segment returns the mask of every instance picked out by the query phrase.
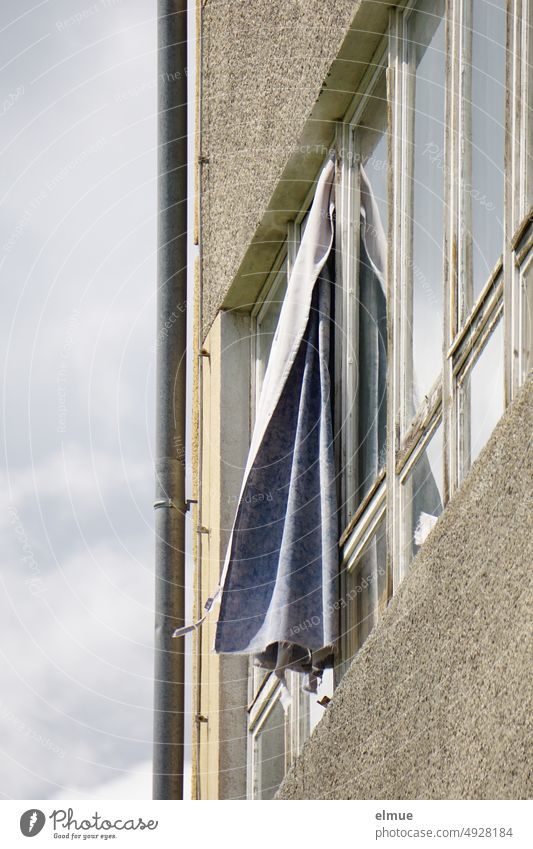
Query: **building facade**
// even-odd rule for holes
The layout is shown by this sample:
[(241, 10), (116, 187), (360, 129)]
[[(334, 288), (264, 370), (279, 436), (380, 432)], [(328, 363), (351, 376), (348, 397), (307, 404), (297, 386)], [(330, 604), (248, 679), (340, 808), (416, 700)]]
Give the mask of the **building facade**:
[[(531, 661), (527, 624), (531, 592), (531, 464), (533, 293), (532, 47), (530, 0), (418, 0), (410, 2), (287, 0), (203, 1), (197, 7), (198, 52), (197, 226), (200, 255), (196, 284), (193, 449), (195, 476), (195, 604), (197, 617), (217, 590), (238, 505), (254, 422), (281, 311), (298, 257), (313, 248), (307, 224), (320, 214), (313, 203), (327, 167), (333, 172), (329, 215), (334, 239), (328, 258), (332, 297), (329, 362), (338, 512), (338, 572), (333, 609), (339, 631), (333, 665), (325, 670), (316, 693), (304, 692), (299, 673), (288, 671), (285, 687), (275, 672), (256, 667), (247, 654), (214, 654), (216, 608), (208, 616), (193, 641), (193, 798), (520, 798), (528, 795), (528, 671)], [(264, 492), (254, 509), (267, 509), (272, 492)]]

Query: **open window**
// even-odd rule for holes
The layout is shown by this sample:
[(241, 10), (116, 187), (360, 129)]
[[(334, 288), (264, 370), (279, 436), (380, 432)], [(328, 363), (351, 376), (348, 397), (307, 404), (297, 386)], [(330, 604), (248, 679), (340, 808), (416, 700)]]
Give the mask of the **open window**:
[[(333, 357), (336, 461), (338, 474), (340, 587), (336, 604), (341, 624), (336, 681), (385, 613), (387, 604), (431, 532), (446, 505), (486, 443), (512, 395), (533, 365), (533, 236), (530, 102), (533, 98), (529, 5), (512, 0), (510, 16), (505, 0), (482, 4), (472, 0), (419, 0), (391, 10), (389, 30), (372, 61), (337, 135), (334, 327)], [(322, 711), (315, 698), (302, 694), (298, 675), (288, 674), (293, 701), (282, 722), (279, 685), (265, 673), (254, 673), (250, 712), (254, 771), (272, 769), (250, 792), (263, 799), (285, 766), (295, 757)], [(267, 290), (254, 312), (255, 400), (259, 392), (286, 284), (305, 225), (309, 198), (298, 219), (289, 226), (287, 245), (269, 279)]]

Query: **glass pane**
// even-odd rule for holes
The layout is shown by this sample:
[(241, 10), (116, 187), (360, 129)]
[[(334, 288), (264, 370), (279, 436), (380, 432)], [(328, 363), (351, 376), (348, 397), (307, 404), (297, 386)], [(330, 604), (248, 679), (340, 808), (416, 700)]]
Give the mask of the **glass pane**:
[(360, 174), (360, 255), (358, 281), (357, 318), (357, 407), (355, 442), (357, 460), (356, 503), (360, 503), (372, 485), (385, 463), (387, 398), (386, 389), (387, 359), (387, 318), (386, 295), (387, 239), (388, 216), (387, 107), (385, 75), (383, 73), (374, 89), (357, 130), (357, 138), (362, 168)]
[(301, 222), (300, 223), (300, 243), (306, 230), (309, 218), (310, 210), (308, 210), (305, 214)]
[(284, 777), (285, 771), (285, 716), (283, 708), (278, 697), (256, 737), (256, 769), (257, 791), (256, 798), (266, 800), (274, 798), (276, 792)]
[[(387, 132), (387, 102), (386, 75), (382, 73), (368, 98), (366, 106), (357, 129), (360, 160), (371, 188), (372, 196), (378, 207), (380, 228), (386, 236), (388, 225), (388, 155)], [(386, 253), (382, 260), (386, 263)]]
[(533, 205), (533, 8), (530, 3), (526, 11), (526, 18), (523, 25), (528, 28), (529, 52), (529, 61), (527, 62), (526, 87), (526, 106), (525, 110), (526, 138), (525, 146), (526, 166), (526, 201), (525, 208), (522, 212), (524, 215)]
[(466, 473), (486, 443), (504, 410), (503, 349), (503, 332), (502, 321), (499, 321), (483, 351), (463, 383), (461, 397), (462, 407), (460, 420), (462, 429), (463, 456), (462, 477)]
[(270, 673), (265, 668), (254, 665), (253, 660), (251, 660), (250, 665), (249, 676), (251, 683), (252, 690), (251, 695), (251, 699), (253, 699), (263, 684)]
[(504, 139), (505, 119), (506, 5), (506, 0), (493, 0), (486, 2), (475, 1), (471, 4), (470, 19), (466, 8), (463, 51), (466, 65), (465, 88), (463, 95), (464, 125), (463, 209), (464, 225), (467, 241), (462, 271), (463, 279), (462, 301), (464, 318), (480, 293), (503, 250)]
[(533, 258), (532, 258), (522, 276), (522, 329), (521, 333), (522, 337), (521, 351), (521, 382), (525, 381), (526, 377), (533, 368)]
[(406, 569), (413, 557), (417, 554), (442, 511), (443, 475), (443, 448), (442, 427), (440, 424), (434, 435), (406, 478), (402, 485), (403, 545), (402, 570)]
[(408, 119), (409, 125), (408, 171), (410, 176), (407, 203), (407, 229), (410, 234), (410, 249), (407, 256), (406, 338), (405, 393), (404, 426), (408, 426), (422, 399), (428, 393), (441, 371), (442, 356), (444, 199), (444, 174), (445, 42), (444, 1), (426, 0), (417, 4), (416, 10), (408, 19), (407, 28), (409, 80)]
[(386, 522), (384, 517), (379, 523), (374, 534), (354, 567), (346, 573), (344, 606), (345, 638), (345, 661), (349, 661), (361, 647), (374, 627), (387, 604), (387, 555)]
[(317, 693), (309, 695), (309, 728), (308, 735), (312, 732), (324, 715), (325, 709), (319, 702), (325, 696), (331, 698), (334, 691), (334, 671), (330, 667), (324, 670), (322, 679), (318, 686)]
[(287, 265), (285, 261), (279, 272), (266, 300), (258, 315), (257, 324), (257, 349), (256, 372), (256, 400), (259, 397), (270, 354), (271, 349), (280, 314), (283, 301), (287, 288)]

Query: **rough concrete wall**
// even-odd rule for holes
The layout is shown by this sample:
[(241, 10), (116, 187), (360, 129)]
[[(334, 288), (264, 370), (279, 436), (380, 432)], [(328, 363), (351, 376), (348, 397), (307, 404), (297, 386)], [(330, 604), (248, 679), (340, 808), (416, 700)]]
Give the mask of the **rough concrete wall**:
[(444, 513), (391, 604), (383, 620), (350, 667), (324, 717), (280, 788), (280, 799), (325, 798), (400, 799), (418, 798), (489, 799), (530, 797), (532, 788), (528, 766), (532, 763), (531, 646), (533, 471), (531, 436), (533, 416), (533, 379), (507, 412), (462, 487)]
[(304, 124), (320, 92), (322, 84), (360, 2), (352, 0), (234, 0), (206, 0), (202, 15), (202, 123), (201, 156), (203, 161), (201, 185), (202, 242), (203, 246), (204, 332), (209, 328), (238, 268), (246, 247), (250, 242), (292, 150), (297, 143)]

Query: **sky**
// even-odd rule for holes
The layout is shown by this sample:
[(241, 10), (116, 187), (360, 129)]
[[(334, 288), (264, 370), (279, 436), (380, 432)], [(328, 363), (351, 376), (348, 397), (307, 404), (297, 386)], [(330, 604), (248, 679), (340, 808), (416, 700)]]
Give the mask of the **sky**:
[(0, 363), (2, 367), (2, 455), (0, 491), (1, 579), (0, 636), (0, 798), (149, 798), (151, 791), (153, 636), (153, 462), (156, 264), (156, 0), (21, 0), (0, 4), (1, 107), (0, 160)]

